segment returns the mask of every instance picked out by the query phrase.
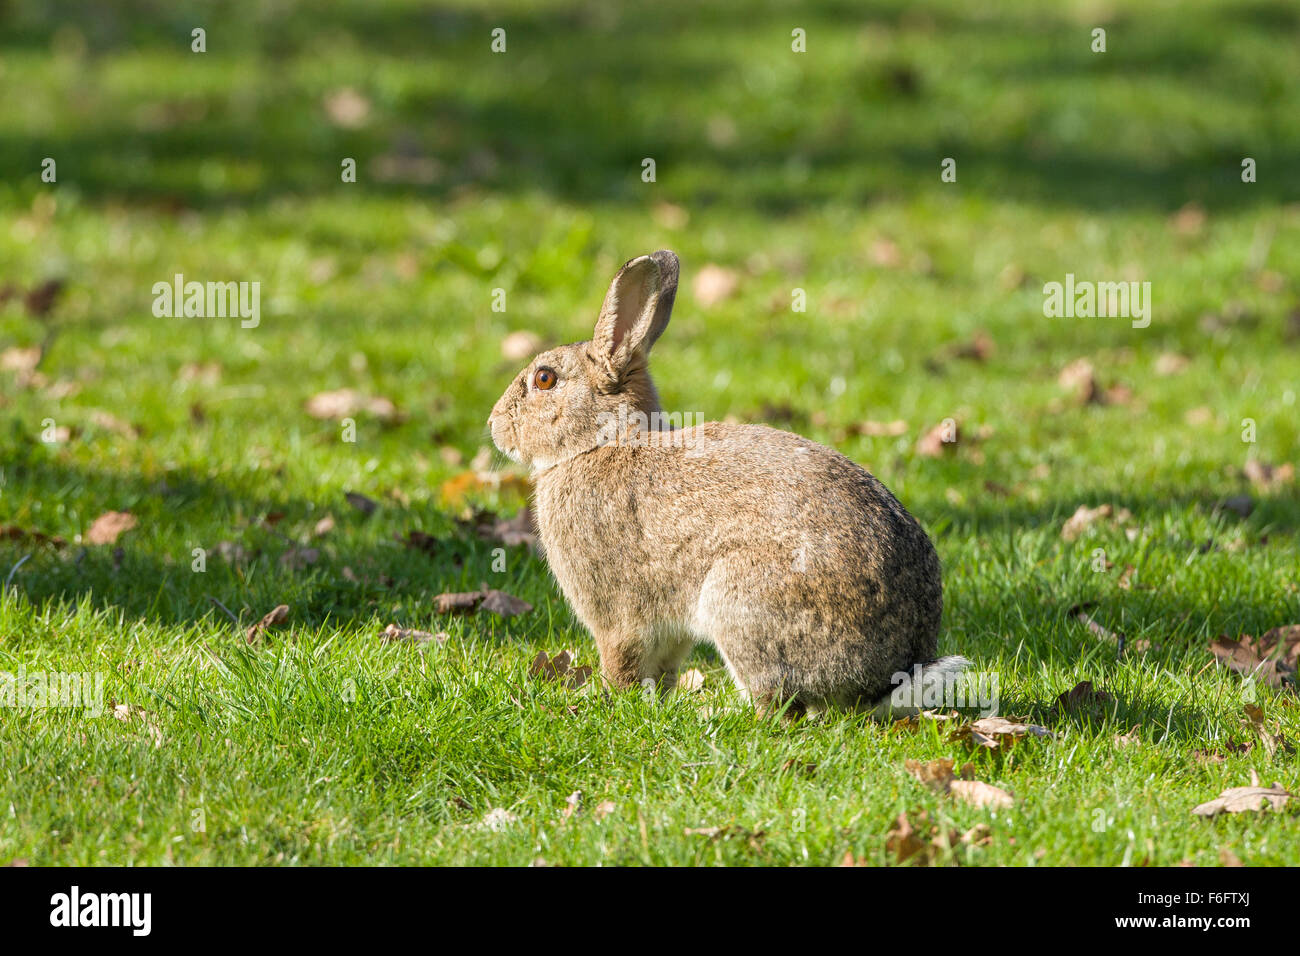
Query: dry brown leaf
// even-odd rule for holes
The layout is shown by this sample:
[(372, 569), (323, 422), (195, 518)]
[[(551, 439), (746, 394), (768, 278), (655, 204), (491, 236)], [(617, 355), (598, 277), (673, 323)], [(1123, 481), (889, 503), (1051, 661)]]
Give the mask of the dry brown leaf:
[(308, 415), (319, 420), (339, 420), (352, 417), (364, 412), (386, 422), (395, 422), (402, 416), (394, 403), (389, 399), (379, 396), (370, 397), (352, 389), (341, 389), (333, 391), (318, 393), (307, 400), (304, 407)]
[(531, 611), (533, 607), (530, 603), (500, 590), (494, 589), (488, 589), (483, 592), (483, 598), (479, 609), (491, 612), (503, 617), (510, 617)]
[(578, 790), (570, 794), (566, 799), (564, 808), (561, 812), (562, 819), (566, 821), (582, 809), (584, 797), (582, 791)]
[[(525, 498), (531, 493), (531, 482), (527, 477), (509, 472), (492, 471), (485, 468), (474, 467), (474, 470), (464, 472), (444, 481), (440, 487), (441, 504), (450, 509), (465, 506), (469, 494), (487, 492), (511, 492)], [(476, 466), (477, 460), (470, 464)]]
[(614, 802), (609, 800), (605, 800), (595, 806), (593, 814), (597, 821), (603, 820), (611, 814), (615, 812), (616, 806)]
[(1013, 721), (1000, 717), (987, 717), (975, 721), (970, 724), (954, 730), (950, 738), (954, 742), (959, 742), (989, 749), (994, 749), (1010, 747), (1020, 739), (1027, 736), (1036, 737), (1051, 737), (1052, 733), (1046, 728), (1038, 725)]
[(1103, 504), (1093, 508), (1081, 504), (1062, 527), (1061, 536), (1064, 540), (1071, 541), (1077, 540), (1085, 531), (1101, 520), (1113, 520), (1114, 524), (1122, 525), (1128, 523), (1132, 518), (1131, 512), (1124, 508), (1116, 510), (1111, 504)]
[(905, 434), (908, 428), (907, 422), (900, 419), (882, 422), (867, 420), (850, 425), (845, 431), (845, 435), (854, 434), (869, 437), (896, 437)]
[(1184, 236), (1194, 236), (1199, 234), (1204, 228), (1206, 221), (1206, 214), (1204, 208), (1192, 200), (1180, 208), (1170, 219), (1170, 226), (1178, 234)]
[(147, 733), (156, 748), (161, 746), (164, 739), (160, 729), (150, 714), (143, 709), (124, 703), (118, 703), (111, 700), (109, 702), (112, 713), (115, 718), (129, 724), (137, 725)]
[(713, 264), (707, 264), (696, 273), (692, 287), (694, 298), (701, 307), (708, 308), (725, 300), (734, 294), (739, 284), (739, 275), (735, 270)]
[(246, 633), (246, 641), (251, 644), (260, 637), (264, 636), (271, 627), (277, 626), (285, 621), (289, 613), (289, 606), (282, 604), (277, 606), (269, 612), (259, 621), (250, 627)]
[[(900, 814), (886, 836), (886, 851), (899, 863), (928, 866), (949, 855), (954, 848), (962, 845), (983, 846), (991, 842), (991, 833), (986, 825), (978, 825), (964, 834), (957, 830), (941, 831), (937, 825), (931, 823), (927, 811), (915, 812), (916, 825), (909, 820), (906, 812)], [(850, 856), (846, 855), (845, 861), (840, 865), (849, 865)]]
[(676, 687), (678, 691), (689, 694), (702, 691), (705, 684), (705, 675), (695, 667), (680, 673)]
[(409, 641), (420, 644), (435, 642), (440, 646), (445, 644), (449, 638), (449, 633), (442, 631), (435, 633), (414, 629), (403, 628), (393, 624), (389, 624), (380, 635), (381, 640), (386, 643)]
[(1014, 805), (1014, 798), (1007, 792), (993, 785), (977, 780), (952, 780), (947, 791), (959, 799), (977, 808), (1008, 809)]
[(1243, 723), (1247, 724), (1259, 740), (1270, 760), (1280, 750), (1284, 753), (1293, 753), (1294, 749), (1279, 730), (1275, 732), (1267, 723), (1263, 707), (1253, 704), (1247, 704), (1244, 708)]
[(370, 516), (378, 509), (378, 503), (364, 495), (353, 492), (345, 492), (345, 498), (351, 506), (365, 516)]
[(66, 540), (58, 535), (52, 536), (39, 531), (26, 529), (13, 525), (0, 526), (0, 540), (11, 540), (40, 545), (48, 545), (56, 549), (66, 547)]
[(995, 349), (995, 345), (990, 335), (986, 331), (978, 330), (970, 341), (953, 346), (950, 353), (954, 358), (963, 359), (968, 359), (983, 363), (993, 356)]
[(538, 334), (529, 331), (520, 330), (509, 333), (502, 341), (501, 346), (502, 356), (507, 360), (513, 362), (522, 362), (531, 358), (542, 350), (543, 340)]
[(438, 614), (461, 613), (471, 613), (476, 611), (484, 596), (482, 590), (470, 592), (447, 592), (437, 595), (436, 600)]
[(593, 670), (590, 666), (572, 667), (573, 655), (567, 650), (561, 652), (554, 657), (548, 657), (545, 651), (540, 651), (529, 667), (529, 676), (543, 680), (561, 683), (573, 690), (583, 686), (592, 675)]
[(371, 106), (370, 101), (353, 87), (342, 87), (327, 94), (324, 98), (323, 103), (326, 114), (334, 125), (344, 129), (356, 129), (365, 126), (370, 114)]
[(1100, 705), (1105, 705), (1115, 700), (1109, 693), (1094, 688), (1090, 681), (1081, 681), (1070, 690), (1062, 693), (1056, 699), (1053, 706), (1058, 709), (1066, 711), (1074, 711)]
[[(952, 428), (951, 433), (949, 424), (941, 422), (924, 433), (918, 440), (916, 444), (916, 451), (920, 456), (935, 458), (941, 457), (946, 450), (956, 447), (960, 434), (960, 428)], [(945, 440), (950, 436), (952, 440)]]
[(332, 515), (326, 515), (317, 521), (313, 529), (313, 537), (321, 537), (333, 531), (335, 527), (335, 520)]
[(1132, 580), (1133, 576), (1136, 572), (1135, 566), (1131, 565), (1126, 565), (1119, 578), (1117, 584), (1118, 588), (1129, 591), (1132, 587)]
[(34, 371), (42, 358), (42, 350), (40, 346), (23, 347), (17, 346), (12, 346), (0, 353), (0, 370), (18, 373), (21, 381), (25, 375)]
[(302, 546), (294, 546), (282, 553), (278, 562), (284, 567), (290, 570), (299, 570), (314, 564), (319, 560), (320, 554), (319, 549)]
[(82, 539), (84, 543), (92, 545), (108, 545), (116, 543), (119, 536), (137, 526), (137, 519), (129, 512), (124, 511), (120, 512), (113, 511), (105, 513), (96, 518)]
[(1219, 663), (1245, 676), (1252, 677), (1271, 687), (1278, 689), (1296, 683), (1297, 666), (1300, 662), (1300, 624), (1274, 628), (1257, 638), (1245, 633), (1235, 640), (1223, 634), (1210, 642), (1209, 649)]
[(885, 237), (877, 237), (870, 244), (868, 248), (868, 257), (871, 263), (878, 267), (891, 269), (900, 267), (903, 262), (902, 252), (896, 243)]
[(1185, 370), (1190, 363), (1190, 359), (1178, 353), (1164, 352), (1157, 357), (1154, 368), (1157, 375), (1162, 376), (1169, 376), (1178, 374)]
[(1286, 485), (1294, 483), (1295, 479), (1295, 466), (1289, 462), (1276, 466), (1252, 458), (1248, 460), (1243, 467), (1243, 473), (1255, 488), (1265, 492), (1275, 491)]
[(502, 808), (492, 808), (483, 818), (480, 824), (480, 828), (495, 832), (503, 831), (519, 820), (517, 815)]
[(1251, 786), (1231, 788), (1223, 791), (1219, 797), (1195, 807), (1192, 811), (1195, 815), (1212, 817), (1220, 813), (1260, 812), (1266, 809), (1280, 810), (1295, 796), (1280, 786), (1276, 781), (1270, 789), (1259, 786), (1257, 777), (1252, 770), (1253, 782)]

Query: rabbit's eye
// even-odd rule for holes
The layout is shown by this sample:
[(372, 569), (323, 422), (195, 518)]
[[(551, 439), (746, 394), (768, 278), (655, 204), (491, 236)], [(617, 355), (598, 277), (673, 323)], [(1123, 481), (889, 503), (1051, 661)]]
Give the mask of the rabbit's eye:
[(540, 390), (549, 390), (555, 386), (559, 378), (552, 369), (544, 367), (538, 369), (534, 375), (533, 383), (536, 388)]

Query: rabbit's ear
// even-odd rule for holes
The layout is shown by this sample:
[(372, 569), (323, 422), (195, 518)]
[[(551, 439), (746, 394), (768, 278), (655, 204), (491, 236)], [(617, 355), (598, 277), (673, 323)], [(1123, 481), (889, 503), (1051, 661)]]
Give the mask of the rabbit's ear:
[(608, 365), (613, 376), (621, 375), (638, 351), (644, 358), (668, 324), (677, 288), (679, 263), (675, 253), (664, 250), (628, 261), (612, 281), (596, 324), (592, 342), (596, 352)]

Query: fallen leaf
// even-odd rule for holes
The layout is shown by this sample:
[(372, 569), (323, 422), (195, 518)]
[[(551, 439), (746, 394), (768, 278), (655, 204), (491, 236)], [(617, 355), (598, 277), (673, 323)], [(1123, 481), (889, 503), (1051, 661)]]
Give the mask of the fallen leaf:
[(502, 808), (492, 808), (483, 818), (480, 824), (481, 828), (494, 832), (500, 832), (506, 829), (519, 820), (518, 816)]
[(1272, 788), (1260, 787), (1256, 778), (1252, 786), (1231, 788), (1225, 790), (1216, 798), (1193, 808), (1192, 813), (1199, 816), (1212, 817), (1220, 813), (1260, 812), (1266, 809), (1281, 810), (1294, 796), (1275, 782)]
[(335, 527), (335, 520), (332, 515), (326, 515), (317, 521), (313, 529), (313, 537), (321, 537), (333, 531)]
[(246, 633), (246, 641), (251, 644), (260, 637), (272, 627), (283, 623), (286, 619), (290, 610), (288, 605), (280, 604), (269, 612), (259, 621), (250, 627)]
[(49, 314), (56, 300), (64, 287), (64, 283), (62, 279), (55, 278), (47, 280), (28, 290), (24, 297), (24, 305), (29, 315), (35, 318), (43, 318)]
[(1126, 565), (1119, 578), (1117, 584), (1118, 588), (1129, 591), (1132, 587), (1132, 578), (1136, 571), (1135, 565)]
[(1169, 376), (1178, 374), (1185, 370), (1190, 363), (1190, 359), (1183, 355), (1171, 352), (1164, 352), (1157, 357), (1154, 367), (1156, 374), (1160, 376)]
[[(906, 812), (900, 813), (886, 836), (885, 848), (897, 863), (910, 863), (916, 865), (928, 866), (949, 855), (953, 849), (961, 845), (982, 846), (991, 842), (991, 833), (986, 825), (978, 825), (964, 834), (955, 829), (944, 831), (930, 821), (928, 811), (915, 812), (917, 823), (913, 825)], [(847, 855), (841, 865), (861, 865), (856, 863), (850, 864), (851, 855)]]
[(1074, 394), (1079, 401), (1085, 404), (1098, 401), (1100, 394), (1100, 388), (1097, 382), (1093, 365), (1087, 358), (1079, 358), (1065, 365), (1058, 376), (1058, 383), (1060, 387)]
[(1194, 236), (1199, 234), (1205, 226), (1206, 220), (1205, 210), (1200, 205), (1193, 201), (1186, 204), (1173, 214), (1170, 220), (1170, 226), (1177, 234), (1185, 236)]
[(117, 703), (110, 700), (110, 705), (113, 716), (117, 719), (126, 723), (140, 726), (150, 737), (155, 747), (161, 746), (164, 739), (160, 729), (149, 713), (141, 708), (124, 703)]
[(903, 260), (901, 251), (896, 243), (885, 237), (878, 237), (873, 239), (868, 248), (868, 258), (872, 264), (879, 267), (891, 269), (901, 267)]
[(691, 668), (682, 673), (679, 677), (676, 687), (681, 693), (697, 693), (703, 690), (705, 683), (705, 678), (703, 673), (699, 669)]
[(534, 514), (530, 507), (525, 506), (514, 517), (506, 519), (489, 513), (472, 522), (476, 535), (482, 540), (499, 542), (509, 547), (526, 546), (536, 553), (540, 549)]
[(1300, 625), (1292, 625), (1272, 629), (1257, 638), (1244, 633), (1236, 639), (1221, 635), (1210, 642), (1209, 649), (1219, 663), (1242, 675), (1255, 678), (1270, 687), (1277, 688), (1296, 684), (1297, 664), (1300, 664)]
[(1134, 725), (1127, 734), (1115, 735), (1113, 739), (1116, 745), (1121, 747), (1140, 744), (1141, 740), (1138, 734), (1138, 727)]
[(24, 529), (14, 525), (0, 526), (0, 540), (7, 540), (20, 541), (40, 545), (49, 545), (57, 550), (66, 546), (66, 540), (59, 536), (52, 536), (36, 530)]
[(705, 837), (711, 840), (722, 840), (743, 839), (750, 845), (751, 849), (759, 850), (767, 832), (760, 830), (753, 830), (736, 825), (728, 825), (693, 828), (684, 828), (684, 835)]
[(846, 432), (867, 437), (896, 437), (905, 434), (908, 428), (907, 422), (900, 419), (887, 422), (865, 421), (850, 425)]
[(348, 503), (355, 509), (365, 516), (370, 516), (377, 510), (378, 506), (376, 501), (358, 493), (350, 492), (346, 492), (345, 497)]
[(542, 350), (543, 341), (538, 334), (528, 331), (519, 330), (508, 334), (501, 342), (501, 352), (504, 358), (512, 362), (521, 362), (531, 358)]
[(1082, 681), (1070, 690), (1062, 693), (1055, 700), (1053, 707), (1067, 711), (1075, 711), (1112, 702), (1114, 698), (1108, 693), (1095, 689), (1090, 681)]
[(1122, 508), (1117, 511), (1108, 503), (1092, 508), (1081, 504), (1062, 527), (1061, 536), (1065, 541), (1073, 541), (1078, 539), (1084, 531), (1103, 519), (1114, 519), (1115, 523), (1122, 525), (1131, 519), (1132, 515), (1128, 510)]
[(370, 397), (352, 389), (341, 389), (333, 391), (319, 393), (307, 400), (304, 407), (308, 415), (319, 420), (338, 420), (354, 417), (364, 411), (384, 422), (395, 422), (401, 418), (401, 414), (393, 402), (385, 397)]
[(791, 757), (784, 762), (780, 771), (784, 773), (796, 771), (801, 775), (810, 778), (816, 775), (818, 768), (818, 764), (811, 762), (803, 762)]
[(573, 655), (567, 650), (561, 652), (554, 657), (549, 657), (545, 651), (540, 651), (530, 666), (528, 673), (530, 677), (560, 683), (571, 689), (578, 689), (585, 684), (593, 672), (591, 666), (572, 667)]
[(471, 592), (448, 592), (440, 594), (435, 598), (438, 614), (459, 613), (471, 613), (476, 611), (484, 596), (483, 591), (475, 591)]
[(734, 294), (739, 284), (739, 276), (734, 270), (713, 264), (707, 264), (696, 273), (692, 287), (694, 298), (701, 307), (708, 308), (720, 303)]
[(1295, 481), (1295, 466), (1288, 462), (1279, 466), (1275, 466), (1252, 458), (1247, 460), (1243, 468), (1243, 473), (1255, 488), (1265, 492), (1272, 492)]
[(919, 438), (916, 444), (916, 453), (924, 457), (937, 458), (942, 457), (945, 451), (956, 446), (960, 433), (959, 429), (946, 422), (941, 422), (930, 429)]
[(320, 549), (300, 546), (294, 546), (282, 553), (278, 562), (284, 567), (290, 570), (300, 570), (317, 562), (320, 556)]
[(40, 346), (23, 347), (12, 346), (0, 353), (0, 370), (17, 372), (21, 381), (26, 374), (35, 370), (42, 357), (42, 350)]
[(95, 409), (90, 412), (90, 421), (96, 426), (103, 429), (128, 438), (135, 439), (140, 437), (139, 429), (132, 425), (103, 410)]
[(445, 644), (449, 638), (449, 634), (442, 631), (435, 633), (414, 629), (403, 628), (390, 623), (380, 635), (381, 640), (386, 643), (390, 643), (402, 641), (409, 641), (420, 644), (435, 642), (440, 646)]
[(1014, 805), (1014, 798), (1007, 792), (993, 785), (977, 780), (954, 780), (949, 784), (948, 793), (977, 808), (1008, 809)]
[(1268, 724), (1262, 707), (1254, 704), (1247, 704), (1244, 708), (1243, 722), (1247, 724), (1259, 740), (1270, 760), (1280, 750), (1285, 753), (1293, 753), (1294, 749), (1280, 730), (1274, 731)]
[(581, 810), (583, 802), (583, 792), (579, 790), (570, 794), (566, 799), (566, 805), (561, 814), (563, 820), (567, 820)]
[[(1193, 758), (1202, 763), (1223, 763), (1228, 757), (1224, 753), (1197, 749), (1192, 752)], [(1229, 744), (1226, 748), (1231, 754), (1249, 754), (1254, 746), (1252, 742)]]
[(503, 617), (510, 617), (529, 612), (534, 608), (531, 604), (505, 592), (495, 589), (489, 589), (483, 592), (483, 598), (480, 608)]
[(602, 820), (617, 810), (614, 802), (609, 800), (605, 800), (595, 806), (593, 813), (597, 821)]
[(333, 124), (344, 129), (356, 129), (366, 125), (370, 113), (371, 105), (368, 99), (352, 87), (343, 87), (326, 94), (323, 103), (327, 115)]
[(82, 539), (84, 543), (92, 545), (106, 545), (116, 543), (119, 536), (137, 526), (137, 519), (129, 512), (124, 511), (118, 512), (114, 511), (105, 513), (96, 518)]
[(995, 349), (994, 343), (991, 337), (986, 331), (980, 330), (975, 333), (971, 341), (953, 346), (950, 353), (954, 358), (963, 359), (968, 359), (983, 363), (993, 356)]
[(1052, 733), (1047, 728), (1033, 724), (1012, 721), (1002, 717), (987, 717), (975, 721), (970, 724), (954, 730), (950, 738), (954, 742), (959, 742), (989, 749), (1007, 748), (1019, 740), (1027, 736), (1040, 737), (1051, 737)]

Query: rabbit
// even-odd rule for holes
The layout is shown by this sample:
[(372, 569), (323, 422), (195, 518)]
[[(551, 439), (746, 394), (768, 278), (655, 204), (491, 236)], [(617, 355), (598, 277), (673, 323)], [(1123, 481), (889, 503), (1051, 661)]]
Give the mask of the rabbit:
[(597, 644), (603, 678), (617, 688), (652, 682), (665, 692), (675, 685), (679, 665), (697, 642), (713, 645), (741, 693), (760, 711), (795, 716), (838, 707), (875, 710), (878, 716), (912, 712), (895, 689), (903, 673), (929, 681), (955, 679), (969, 663), (962, 656), (934, 660), (942, 608), (941, 570), (935, 549), (917, 522), (876, 478), (840, 453), (797, 435), (760, 425), (710, 422), (690, 428), (664, 429), (661, 404), (648, 370), (648, 355), (669, 322), (679, 276), (679, 259), (667, 250), (629, 260), (618, 272), (607, 291), (591, 340), (550, 349), (536, 356), (497, 401), (487, 422), (498, 450), (531, 470), (540, 543), (556, 581)]

